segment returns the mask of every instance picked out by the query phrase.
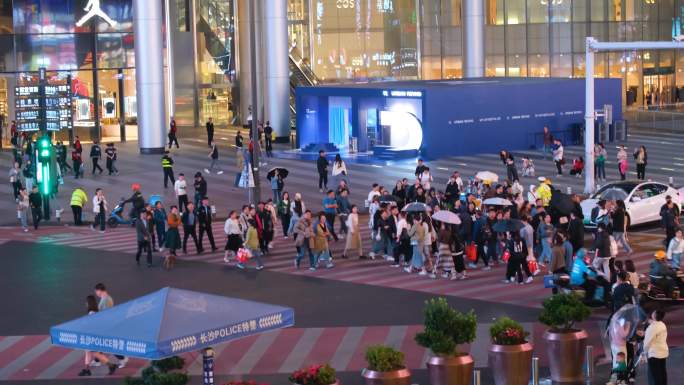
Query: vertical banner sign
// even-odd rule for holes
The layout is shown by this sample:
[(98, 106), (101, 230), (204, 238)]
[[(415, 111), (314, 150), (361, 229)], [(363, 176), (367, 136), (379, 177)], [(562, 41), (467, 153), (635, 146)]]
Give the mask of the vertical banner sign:
[(206, 348), (203, 352), (203, 385), (214, 385), (214, 350), (211, 348)]

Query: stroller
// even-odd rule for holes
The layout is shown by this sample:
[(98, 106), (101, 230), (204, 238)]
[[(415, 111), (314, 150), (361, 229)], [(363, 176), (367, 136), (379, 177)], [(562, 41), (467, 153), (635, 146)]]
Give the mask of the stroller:
[(634, 378), (636, 374), (636, 369), (643, 350), (643, 338), (637, 334), (637, 330), (641, 329), (643, 324), (647, 318), (646, 314), (640, 306), (632, 304), (626, 304), (615, 312), (610, 318), (606, 329), (602, 336), (603, 345), (606, 358), (610, 359), (613, 355), (617, 353), (611, 343), (612, 340), (626, 341), (626, 361), (626, 371), (611, 371), (611, 379), (610, 383), (617, 385), (628, 384), (630, 378)]
[(522, 161), (522, 176), (535, 177), (535, 168), (533, 160), (529, 158), (523, 156)]

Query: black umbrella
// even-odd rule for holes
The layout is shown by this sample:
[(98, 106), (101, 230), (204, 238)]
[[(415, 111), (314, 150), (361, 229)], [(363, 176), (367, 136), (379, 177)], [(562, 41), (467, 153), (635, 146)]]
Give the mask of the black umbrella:
[(285, 168), (277, 167), (270, 169), (267, 174), (267, 179), (270, 180), (275, 176), (275, 172), (277, 171), (279, 175), (282, 179), (284, 179), (288, 176), (289, 172), (290, 171)]
[(523, 222), (519, 220), (513, 219), (505, 220), (499, 221), (492, 226), (493, 231), (502, 233), (505, 232), (513, 232), (520, 231), (524, 226)]
[(430, 209), (428, 205), (424, 203), (416, 202), (406, 204), (402, 210), (402, 211), (407, 212), (426, 212), (430, 211)]
[(564, 216), (568, 215), (572, 212), (575, 207), (575, 203), (570, 195), (563, 193), (559, 190), (554, 189), (552, 192), (552, 196), (549, 202), (549, 209), (556, 213), (560, 216)]

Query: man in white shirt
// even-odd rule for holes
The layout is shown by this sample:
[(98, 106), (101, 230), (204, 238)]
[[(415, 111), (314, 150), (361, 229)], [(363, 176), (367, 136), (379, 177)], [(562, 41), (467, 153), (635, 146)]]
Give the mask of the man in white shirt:
[(180, 173), (178, 180), (175, 181), (174, 186), (174, 190), (176, 195), (178, 199), (178, 206), (180, 213), (187, 209), (188, 198), (187, 195), (187, 184), (183, 173)]
[(667, 329), (663, 321), (665, 314), (664, 310), (658, 309), (653, 312), (648, 326), (645, 331), (643, 350), (647, 358), (648, 366), (648, 381), (649, 385), (667, 385), (667, 374), (666, 361), (669, 355), (669, 351), (667, 343)]

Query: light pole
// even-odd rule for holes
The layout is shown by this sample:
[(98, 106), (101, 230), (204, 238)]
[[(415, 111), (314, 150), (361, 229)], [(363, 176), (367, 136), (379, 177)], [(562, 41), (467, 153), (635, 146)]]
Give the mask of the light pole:
[(258, 147), (259, 143), (258, 120), (258, 100), (257, 73), (256, 69), (257, 67), (256, 20), (256, 8), (258, 0), (249, 1), (250, 35), (250, 61), (252, 66), (251, 71), (252, 105), (251, 139), (253, 144), (252, 159), (251, 167), (252, 167), (254, 182), (254, 187), (249, 189), (250, 193), (249, 199), (251, 204), (256, 205), (260, 200), (260, 189), (259, 168), (260, 164)]

